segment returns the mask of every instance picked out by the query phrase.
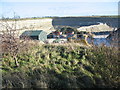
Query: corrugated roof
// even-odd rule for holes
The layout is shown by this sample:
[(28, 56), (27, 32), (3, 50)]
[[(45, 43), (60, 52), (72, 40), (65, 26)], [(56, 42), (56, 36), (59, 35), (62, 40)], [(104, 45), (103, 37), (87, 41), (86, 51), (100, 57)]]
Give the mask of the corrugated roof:
[(30, 36), (37, 36), (44, 30), (37, 30), (33, 31), (26, 31), (21, 35)]

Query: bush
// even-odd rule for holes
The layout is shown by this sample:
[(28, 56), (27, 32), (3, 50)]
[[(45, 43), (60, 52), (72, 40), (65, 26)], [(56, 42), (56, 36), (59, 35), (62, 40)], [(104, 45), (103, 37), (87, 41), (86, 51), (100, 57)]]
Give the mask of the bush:
[[(88, 49), (81, 47), (77, 47), (73, 49), (75, 50), (70, 50), (69, 47), (63, 46), (59, 46), (46, 45), (42, 46), (33, 46), (30, 50), (32, 51), (28, 53), (17, 54), (17, 58), (20, 64), (20, 66), (16, 67), (12, 67), (14, 66), (12, 58), (14, 58), (11, 56), (6, 54), (6, 55), (3, 59), (3, 66), (1, 66), (5, 69), (2, 69), (3, 73), (3, 87), (19, 87), (23, 88), (27, 87), (34, 88), (80, 88), (105, 87), (119, 87), (120, 78), (118, 75), (118, 59), (119, 61), (118, 55), (119, 51), (117, 49), (103, 46), (101, 47), (96, 47)], [(11, 77), (13, 74), (14, 73), (14, 77)], [(21, 74), (17, 75), (19, 74), (17, 73), (23, 73)], [(5, 67), (6, 68), (8, 69), (6, 71)]]

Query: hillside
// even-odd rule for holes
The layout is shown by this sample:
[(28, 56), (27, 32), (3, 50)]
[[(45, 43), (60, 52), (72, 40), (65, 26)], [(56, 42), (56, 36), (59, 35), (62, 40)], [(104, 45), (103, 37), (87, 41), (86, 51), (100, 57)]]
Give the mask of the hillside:
[[(29, 40), (31, 39), (27, 38), (24, 40), (14, 37), (14, 34), (17, 35), (16, 33), (8, 32), (6, 32), (0, 39), (2, 39), (0, 45), (1, 49), (0, 51), (2, 55), (2, 64), (1, 68), (2, 76), (2, 88), (24, 88), (37, 89), (41, 88), (56, 89), (56, 88), (63, 89), (67, 89), (72, 88), (70, 89), (93, 88), (119, 88), (120, 86), (120, 77), (118, 72), (119, 68), (119, 56), (118, 56), (120, 52), (117, 47), (107, 46), (105, 44), (93, 45), (91, 47), (83, 45), (79, 43), (66, 43), (58, 44), (60, 43), (54, 44), (46, 44), (39, 41), (33, 40)], [(56, 28), (62, 27), (66, 24), (66, 26), (70, 26), (80, 28), (79, 23), (80, 21), (76, 22), (77, 20), (78, 19), (74, 18), (76, 20), (73, 24), (72, 21), (68, 23), (69, 20), (63, 20), (62, 26), (59, 21), (59, 19), (54, 25), (53, 23), (54, 19), (47, 19), (25, 20), (20, 20), (16, 22), (12, 21), (5, 22), (1, 24), (1, 30), (16, 30), (20, 33), (19, 34), (26, 30), (29, 30), (42, 29), (49, 33), (50, 32)], [(99, 33), (95, 31), (107, 31), (112, 30), (113, 27), (110, 26), (106, 23), (100, 22), (103, 24), (95, 24), (93, 25), (89, 24), (87, 28), (91, 28), (91, 26), (94, 26), (93, 29), (95, 33), (97, 34)], [(111, 34), (110, 38), (113, 38), (114, 34), (116, 38), (116, 32), (120, 32), (118, 30)], [(86, 28), (86, 27), (87, 26), (83, 25), (80, 27), (84, 27), (82, 30)], [(87, 21), (82, 24), (87, 24), (88, 21)], [(110, 24), (111, 23), (114, 25), (111, 20)], [(79, 27), (76, 26), (77, 23)], [(71, 24), (72, 25), (67, 25), (67, 24)], [(102, 33), (99, 34), (103, 34), (103, 32)]]
[[(47, 33), (51, 33), (50, 32), (60, 28), (66, 26), (74, 27), (79, 29), (97, 32), (102, 31), (111, 31), (114, 29), (112, 28), (117, 28), (118, 26), (118, 18), (104, 17), (55, 17), (53, 18), (34, 19), (25, 19), (24, 21), (24, 19), (16, 21), (16, 22), (12, 20), (4, 21), (0, 21), (0, 31), (3, 30), (5, 31), (7, 29), (11, 29), (11, 27), (14, 31), (15, 27), (19, 33), (20, 34), (26, 30), (43, 30), (47, 32)], [(91, 29), (92, 27), (92, 31)], [(100, 24), (101, 23), (103, 24)]]
[(0, 21), (1, 24), (0, 25), (1, 26), (0, 29), (1, 30), (6, 31), (7, 30), (6, 27), (10, 30), (13, 29), (11, 30), (15, 30), (16, 27), (16, 29), (19, 33), (19, 35), (26, 30), (43, 30), (47, 32), (48, 33), (52, 32), (50, 31), (55, 29), (54, 28), (52, 25), (52, 19), (30, 19), (32, 20), (26, 19), (28, 20), (22, 20), (14, 21), (8, 20), (10, 21)]

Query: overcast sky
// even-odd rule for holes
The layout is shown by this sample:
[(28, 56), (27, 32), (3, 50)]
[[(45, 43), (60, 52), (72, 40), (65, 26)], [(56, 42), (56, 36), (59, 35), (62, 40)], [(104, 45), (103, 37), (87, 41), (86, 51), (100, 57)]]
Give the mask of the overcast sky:
[(12, 17), (15, 15), (13, 14), (15, 11), (16, 15), (17, 15), (21, 17), (34, 17), (51, 16), (83, 16), (100, 15), (117, 15), (118, 13), (118, 1), (120, 0), (114, 0), (114, 3), (113, 0), (82, 0), (0, 0), (0, 16), (2, 16), (2, 15), (6, 17)]

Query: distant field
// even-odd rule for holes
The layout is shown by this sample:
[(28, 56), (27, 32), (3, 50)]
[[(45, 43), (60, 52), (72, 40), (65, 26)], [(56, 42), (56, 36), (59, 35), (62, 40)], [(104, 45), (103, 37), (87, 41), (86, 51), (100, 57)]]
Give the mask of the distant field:
[(59, 17), (57, 18), (53, 18), (52, 24), (54, 25), (52, 26), (66, 26), (77, 27), (88, 26), (92, 25), (96, 25), (100, 23), (106, 23), (108, 26), (116, 28), (114, 27), (118, 27), (119, 20), (118, 19), (120, 18), (112, 17), (61, 17), (63, 18)]
[[(103, 16), (96, 16), (92, 15), (94, 16), (73, 16), (61, 17), (56, 17), (58, 16), (52, 17), (53, 16), (47, 17), (37, 17), (25, 18), (20, 18), (16, 20), (28, 20), (41, 19), (48, 19), (61, 18), (75, 18), (88, 17), (103, 17), (116, 18), (120, 18), (120, 15), (115, 15)], [(16, 19), (8, 18), (6, 19), (9, 20), (14, 20)], [(0, 20), (2, 20), (1, 18)]]

